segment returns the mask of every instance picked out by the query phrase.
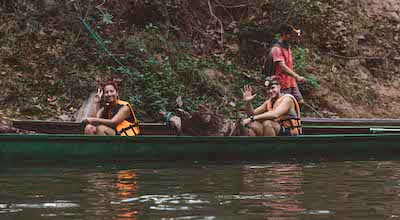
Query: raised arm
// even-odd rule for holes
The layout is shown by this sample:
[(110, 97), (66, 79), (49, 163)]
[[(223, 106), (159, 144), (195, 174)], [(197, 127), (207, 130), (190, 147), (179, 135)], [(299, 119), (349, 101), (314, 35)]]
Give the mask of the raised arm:
[(251, 103), (251, 101), (256, 95), (255, 93), (253, 96), (253, 90), (251, 86), (248, 85), (244, 86), (244, 90), (241, 90), (243, 94), (243, 100), (245, 104), (245, 111), (248, 117), (249, 116), (260, 114), (266, 111), (267, 111), (267, 102), (260, 106), (255, 109), (253, 107)]
[(241, 90), (243, 94), (243, 100), (245, 104), (245, 111), (248, 116), (252, 115), (254, 114), (254, 110), (252, 104), (251, 105), (251, 101), (256, 95), (255, 93), (253, 96), (253, 90), (251, 86), (247, 85), (245, 85), (244, 87), (244, 91), (242, 88)]

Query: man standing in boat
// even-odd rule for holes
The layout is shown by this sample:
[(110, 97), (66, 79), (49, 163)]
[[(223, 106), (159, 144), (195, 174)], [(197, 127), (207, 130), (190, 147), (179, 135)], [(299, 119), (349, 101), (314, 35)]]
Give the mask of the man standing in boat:
[[(93, 102), (95, 106), (95, 111), (91, 113), (91, 117), (82, 120), (87, 124), (84, 129), (84, 134), (109, 135), (132, 136), (138, 135), (140, 132), (139, 126), (133, 110), (129, 103), (118, 99), (118, 94), (119, 90), (118, 85), (115, 81), (108, 81), (103, 83), (101, 87), (93, 98)], [(100, 106), (101, 98), (103, 94), (104, 91), (104, 100), (106, 104), (101, 109)]]
[(304, 102), (303, 96), (299, 90), (296, 80), (300, 83), (306, 83), (305, 79), (294, 71), (293, 62), (292, 51), (289, 45), (290, 40), (291, 40), (293, 35), (300, 36), (300, 30), (296, 30), (291, 26), (286, 24), (282, 24), (279, 29), (280, 37), (276, 43), (271, 50), (270, 56), (272, 56), (272, 60), (274, 64), (275, 71), (275, 75), (279, 79), (281, 88), (281, 92), (285, 94), (292, 94), (296, 99), (299, 104), (303, 104)]
[(282, 94), (279, 79), (275, 76), (267, 78), (264, 84), (270, 97), (270, 98), (257, 108), (253, 109), (251, 101), (257, 94), (253, 95), (253, 91), (252, 87), (248, 85), (244, 86), (244, 90), (242, 90), (243, 95), (243, 99), (245, 103), (245, 110), (248, 117), (242, 121), (243, 125), (247, 128), (247, 136), (296, 136), (302, 134), (302, 131), (300, 117), (300, 109), (295, 97), (289, 94)]

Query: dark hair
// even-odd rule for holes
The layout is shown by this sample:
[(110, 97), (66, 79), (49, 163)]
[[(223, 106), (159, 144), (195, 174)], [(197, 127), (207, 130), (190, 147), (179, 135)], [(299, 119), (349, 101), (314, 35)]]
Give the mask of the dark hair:
[(293, 27), (289, 26), (291, 25), (285, 24), (281, 24), (279, 28), (279, 32), (281, 35), (286, 34), (294, 33), (293, 32)]
[(105, 86), (110, 85), (112, 85), (118, 93), (119, 90), (117, 82), (113, 81), (106, 81), (107, 82), (103, 82), (101, 85), (101, 86), (104, 91)]

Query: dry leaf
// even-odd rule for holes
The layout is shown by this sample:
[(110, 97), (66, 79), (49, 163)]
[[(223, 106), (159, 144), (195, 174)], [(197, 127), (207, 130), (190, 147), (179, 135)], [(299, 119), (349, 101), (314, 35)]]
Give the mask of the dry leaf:
[(68, 121), (69, 120), (69, 116), (64, 114), (56, 117), (60, 119), (63, 121)]
[(159, 63), (162, 63), (163, 62), (162, 57), (160, 54), (156, 54), (154, 55), (156, 59)]
[(42, 111), (43, 111), (43, 108), (39, 105), (34, 105), (34, 107)]
[(179, 108), (181, 108), (183, 105), (182, 97), (180, 95), (178, 98), (177, 96), (176, 103)]
[(55, 82), (53, 79), (49, 79), (48, 81), (52, 86), (56, 83)]

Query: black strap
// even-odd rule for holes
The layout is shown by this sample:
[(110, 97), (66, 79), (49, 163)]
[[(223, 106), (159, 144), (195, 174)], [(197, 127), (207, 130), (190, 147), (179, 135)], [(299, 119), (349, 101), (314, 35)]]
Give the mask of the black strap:
[[(289, 117), (283, 120), (280, 120), (281, 124), (284, 122), (289, 121), (291, 126), (290, 129), (293, 128), (301, 128), (300, 118), (291, 118)], [(294, 126), (292, 122), (292, 120), (295, 120), (299, 122), (297, 124), (299, 125)]]
[(278, 42), (275, 43), (273, 47), (277, 46), (278, 47), (279, 47), (284, 58), (285, 63), (288, 63), (286, 62), (287, 60), (287, 59), (284, 52), (282, 48), (284, 47), (285, 48), (288, 50), (288, 54), (289, 52), (289, 47), (283, 44), (278, 41)]

